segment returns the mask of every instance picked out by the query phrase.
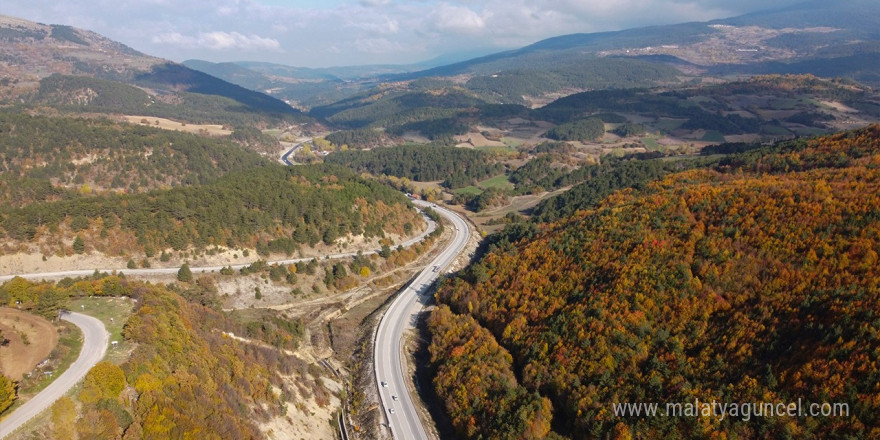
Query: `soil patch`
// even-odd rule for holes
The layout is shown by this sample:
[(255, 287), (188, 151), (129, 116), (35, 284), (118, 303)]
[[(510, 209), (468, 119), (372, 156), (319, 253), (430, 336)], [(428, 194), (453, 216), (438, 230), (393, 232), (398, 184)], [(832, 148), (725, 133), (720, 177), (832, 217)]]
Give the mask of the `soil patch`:
[(9, 341), (5, 346), (0, 346), (0, 371), (9, 378), (18, 381), (28, 372), (32, 370), (47, 358), (58, 342), (58, 333), (54, 325), (44, 318), (14, 309), (8, 308), (0, 308), (0, 329), (3, 338)]

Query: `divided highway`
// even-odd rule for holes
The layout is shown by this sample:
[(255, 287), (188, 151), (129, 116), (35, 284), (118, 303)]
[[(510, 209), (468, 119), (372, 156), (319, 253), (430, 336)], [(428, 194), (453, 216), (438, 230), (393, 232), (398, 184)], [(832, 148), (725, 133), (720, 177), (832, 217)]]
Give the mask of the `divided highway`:
[[(413, 329), (418, 315), (430, 299), (426, 290), (464, 249), (470, 236), (469, 226), (459, 215), (445, 208), (416, 200), (415, 204), (424, 207), (431, 207), (454, 225), (453, 238), (447, 247), (397, 296), (383, 316), (377, 331), (374, 350), (375, 373), (382, 407), (394, 438), (399, 439), (426, 439), (427, 435), (412, 400), (407, 384), (412, 382), (405, 372), (402, 347), (402, 338), (406, 330)], [(39, 394), (12, 413), (0, 423), (0, 439), (8, 435), (32, 418), (46, 409), (86, 375), (89, 369), (102, 359), (106, 351), (109, 337), (102, 323), (97, 319), (77, 313), (67, 313), (62, 319), (72, 322), (84, 332), (84, 343), (80, 355), (70, 368)], [(36, 273), (0, 276), (0, 283), (16, 276), (33, 279), (91, 275), (95, 270)], [(175, 273), (179, 268), (156, 268), (152, 269), (115, 269), (132, 275), (141, 275)], [(400, 244), (407, 248), (420, 241), (438, 226), (430, 219), (428, 227), (422, 234)], [(219, 271), (223, 266), (191, 267), (193, 273)], [(275, 261), (268, 263), (289, 264), (313, 259), (310, 257)], [(342, 253), (325, 256), (332, 259), (356, 256), (356, 253)], [(247, 265), (232, 265), (233, 270)], [(107, 273), (113, 270), (100, 270)]]
[[(454, 212), (441, 207), (432, 207), (435, 211), (452, 223), (455, 229), (453, 239), (440, 255), (433, 260), (398, 296), (391, 304), (383, 316), (378, 327), (374, 347), (374, 365), (380, 400), (380, 405), (388, 422), (393, 438), (423, 440), (428, 438), (424, 427), (421, 422), (407, 386), (413, 382), (406, 372), (402, 340), (405, 332), (414, 328), (418, 315), (430, 299), (427, 289), (434, 281), (454, 260), (465, 248), (470, 234), (468, 224)], [(415, 202), (422, 206), (430, 206), (429, 202)]]
[(106, 352), (109, 339), (109, 335), (103, 323), (97, 319), (89, 316), (73, 312), (63, 314), (61, 318), (74, 324), (80, 328), (83, 333), (83, 345), (78, 357), (62, 375), (57, 378), (47, 387), (0, 422), (0, 439), (6, 437), (38, 414), (47, 409), (85, 376), (87, 372), (103, 358)]

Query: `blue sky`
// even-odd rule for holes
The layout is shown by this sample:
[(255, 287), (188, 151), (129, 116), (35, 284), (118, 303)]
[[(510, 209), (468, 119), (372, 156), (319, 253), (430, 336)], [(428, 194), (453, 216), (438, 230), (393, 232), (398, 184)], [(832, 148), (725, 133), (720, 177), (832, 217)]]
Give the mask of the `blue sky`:
[(0, 5), (0, 13), (49, 24), (66, 24), (95, 31), (146, 53), (177, 61), (194, 58), (217, 62), (246, 60), (275, 62), (294, 66), (319, 67), (389, 63), (406, 64), (462, 52), (487, 52), (520, 47), (548, 37), (571, 33), (616, 30), (632, 27), (728, 17), (765, 8), (798, 3), (794, 0), (760, 1), (750, 0), (366, 0), (5, 0)]

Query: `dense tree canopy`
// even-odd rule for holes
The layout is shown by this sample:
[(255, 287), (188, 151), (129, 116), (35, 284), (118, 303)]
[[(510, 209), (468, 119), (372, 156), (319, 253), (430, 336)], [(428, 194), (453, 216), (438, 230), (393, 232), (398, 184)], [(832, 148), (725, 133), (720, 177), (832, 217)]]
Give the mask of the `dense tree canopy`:
[(138, 192), (162, 187), (208, 183), (229, 172), (262, 166), (268, 163), (265, 159), (230, 142), (206, 138), (195, 135), (149, 127), (115, 123), (105, 120), (37, 116), (0, 110), (0, 203), (6, 207), (73, 197), (100, 190)]
[[(232, 246), (254, 246), (278, 239), (291, 239), (295, 245), (316, 245), (331, 227), (337, 236), (349, 233), (383, 237), (385, 231), (402, 233), (403, 224), (421, 222), (404, 195), (383, 184), (362, 178), (341, 167), (325, 165), (288, 168), (278, 165), (271, 165), (227, 175), (208, 185), (185, 187), (134, 195), (107, 195), (54, 202), (33, 204), (18, 209), (0, 209), (0, 229), (12, 240), (31, 241), (42, 227), (56, 228), (63, 224), (75, 229), (77, 219), (84, 227), (117, 231), (133, 239), (141, 248), (182, 250), (189, 247), (204, 248), (211, 245)], [(94, 237), (89, 241), (98, 249), (109, 250), (114, 246), (109, 233), (108, 238)]]
[(492, 160), (490, 155), (476, 150), (430, 145), (407, 145), (391, 148), (380, 148), (367, 151), (347, 151), (331, 153), (324, 162), (342, 165), (359, 172), (369, 172), (376, 175), (382, 174), (406, 178), (417, 181), (445, 181), (447, 187), (456, 188), (469, 185), (476, 180), (480, 180), (503, 172), (503, 165)]
[[(433, 361), (445, 377), (455, 377), (459, 384), (491, 380), (487, 369), (465, 367), (492, 359), (496, 341), (511, 353), (518, 384), (549, 399), (553, 404), (553, 430), (571, 438), (602, 438), (613, 435), (647, 438), (743, 438), (830, 437), (873, 438), (880, 434), (878, 371), (880, 360), (880, 274), (877, 251), (880, 246), (880, 126), (807, 141), (802, 140), (729, 157), (713, 167), (670, 174), (640, 189), (618, 191), (591, 208), (532, 232), (530, 240), (494, 248), (465, 274), (440, 289), (437, 299), (458, 314), (471, 316), (496, 338), (474, 339), (463, 347), (476, 358), (463, 365), (456, 350), (438, 352)], [(753, 419), (698, 417), (615, 417), (611, 404), (623, 402), (691, 402), (695, 400), (726, 402), (846, 402), (851, 412), (845, 417), (782, 417)], [(477, 387), (454, 393), (440, 380), (436, 387), (458, 429), (466, 428), (468, 417), (490, 417), (478, 435), (493, 439), (509, 431), (495, 431), (497, 419), (476, 400), (462, 399)], [(466, 321), (440, 309), (435, 319)], [(433, 338), (444, 342), (446, 333), (434, 329)]]
[(581, 120), (562, 124), (548, 131), (545, 135), (548, 138), (560, 141), (578, 141), (583, 142), (594, 141), (603, 136), (605, 132), (604, 128), (604, 124), (602, 120), (594, 118), (589, 118)]

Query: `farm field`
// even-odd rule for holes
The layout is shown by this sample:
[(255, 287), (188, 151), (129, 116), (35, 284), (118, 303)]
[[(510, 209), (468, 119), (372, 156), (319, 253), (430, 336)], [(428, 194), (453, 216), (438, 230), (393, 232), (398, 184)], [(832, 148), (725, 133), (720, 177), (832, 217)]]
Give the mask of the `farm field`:
[(53, 324), (44, 318), (11, 308), (0, 308), (0, 338), (9, 341), (0, 348), (0, 372), (18, 382), (24, 375), (32, 370), (40, 363), (46, 359), (58, 343), (58, 332)]
[(184, 123), (163, 118), (148, 116), (139, 116), (127, 115), (123, 117), (125, 121), (134, 124), (152, 126), (158, 128), (212, 136), (225, 136), (229, 135), (233, 132), (222, 125), (212, 124), (194, 124)]

